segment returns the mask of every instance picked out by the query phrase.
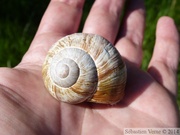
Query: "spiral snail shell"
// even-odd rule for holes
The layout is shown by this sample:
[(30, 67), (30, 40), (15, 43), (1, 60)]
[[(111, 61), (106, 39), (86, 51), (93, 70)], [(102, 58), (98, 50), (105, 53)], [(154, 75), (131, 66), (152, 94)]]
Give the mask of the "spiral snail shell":
[(52, 96), (61, 101), (73, 104), (80, 103), (85, 101), (92, 102), (107, 104), (114, 104), (118, 102), (122, 99), (124, 95), (124, 91), (126, 80), (126, 66), (122, 60), (120, 55), (114, 46), (104, 38), (98, 35), (90, 34), (78, 33), (74, 33), (76, 34), (69, 35), (62, 38), (54, 44), (47, 54), (42, 70), (43, 78), (45, 86)]

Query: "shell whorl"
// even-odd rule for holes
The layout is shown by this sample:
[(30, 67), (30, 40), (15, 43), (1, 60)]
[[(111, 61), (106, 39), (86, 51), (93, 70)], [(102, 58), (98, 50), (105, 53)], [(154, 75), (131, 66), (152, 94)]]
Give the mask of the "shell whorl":
[(123, 98), (125, 85), (126, 81), (126, 68), (124, 63), (121, 58), (120, 54), (118, 52), (112, 44), (102, 37), (94, 34), (74, 33), (76, 34), (69, 35), (62, 38), (52, 46), (48, 53), (44, 63), (42, 71), (43, 75), (44, 82), (46, 87), (49, 91), (52, 96), (61, 101), (70, 103), (74, 104), (86, 101), (100, 103), (111, 104), (115, 104)]

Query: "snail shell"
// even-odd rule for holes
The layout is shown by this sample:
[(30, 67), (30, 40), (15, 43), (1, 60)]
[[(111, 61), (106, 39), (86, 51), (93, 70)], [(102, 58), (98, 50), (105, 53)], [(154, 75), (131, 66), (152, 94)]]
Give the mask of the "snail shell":
[(114, 104), (118, 102), (123, 98), (125, 85), (126, 81), (126, 66), (122, 60), (120, 55), (114, 46), (104, 38), (98, 35), (80, 33), (76, 33), (71, 35), (65, 36), (55, 43), (49, 51), (44, 62), (42, 71), (43, 77), (44, 82), (47, 89), (53, 97), (61, 101), (69, 103), (74, 104), (86, 101), (99, 103), (110, 104)]

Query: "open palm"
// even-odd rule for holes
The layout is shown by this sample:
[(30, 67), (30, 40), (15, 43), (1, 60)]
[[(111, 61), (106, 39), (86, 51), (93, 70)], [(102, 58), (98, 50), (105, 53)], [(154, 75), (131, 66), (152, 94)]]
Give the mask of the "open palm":
[(0, 68), (0, 133), (3, 135), (13, 134), (22, 135), (57, 135), (61, 134), (70, 135), (82, 134), (89, 135), (95, 134), (100, 135), (108, 135), (123, 134), (123, 129), (127, 127), (174, 127), (178, 126), (178, 109), (176, 103), (177, 83), (176, 76), (179, 54), (179, 43), (178, 34), (172, 19), (168, 17), (163, 17), (158, 21), (156, 35), (156, 42), (154, 51), (147, 73), (139, 69), (142, 61), (142, 46), (144, 26), (144, 10), (143, 3), (139, 0), (135, 1), (131, 0), (128, 4), (124, 19), (120, 26), (119, 18), (125, 0), (96, 0), (92, 8), (84, 26), (83, 32), (88, 33), (93, 33), (98, 34), (106, 38), (114, 44), (126, 62), (128, 76), (125, 97), (121, 102), (113, 106), (90, 103), (84, 103), (77, 105), (72, 105), (56, 101), (45, 89), (42, 79), (41, 70), (45, 56), (52, 44), (65, 35), (73, 33), (77, 31), (81, 17), (84, 0), (51, 0), (48, 8), (42, 20), (36, 35), (29, 49), (22, 59), (21, 63), (12, 69), (6, 68)]

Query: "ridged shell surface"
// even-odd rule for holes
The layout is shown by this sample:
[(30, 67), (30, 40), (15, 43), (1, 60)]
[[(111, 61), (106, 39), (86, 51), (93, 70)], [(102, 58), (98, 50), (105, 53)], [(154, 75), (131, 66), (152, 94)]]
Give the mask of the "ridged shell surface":
[(65, 36), (55, 43), (49, 51), (45, 60), (42, 71), (44, 82), (46, 87), (52, 96), (61, 101), (70, 103), (74, 104), (79, 103), (85, 101), (108, 104), (114, 104), (118, 102), (122, 99), (124, 95), (124, 91), (126, 80), (126, 68), (124, 63), (122, 60), (120, 55), (114, 46), (108, 41), (104, 38), (98, 35), (80, 33), (76, 33), (71, 35)]

